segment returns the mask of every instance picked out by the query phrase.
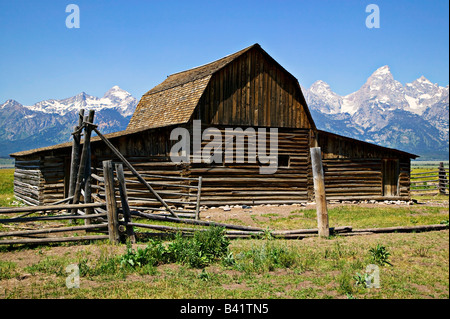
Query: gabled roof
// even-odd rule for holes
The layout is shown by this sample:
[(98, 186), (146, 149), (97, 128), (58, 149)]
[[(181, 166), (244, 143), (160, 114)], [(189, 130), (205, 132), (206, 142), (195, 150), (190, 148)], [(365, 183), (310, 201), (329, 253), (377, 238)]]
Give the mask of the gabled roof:
[(134, 129), (142, 127), (153, 127), (161, 125), (174, 124), (179, 124), (188, 122), (213, 73), (219, 70), (254, 47), (260, 47), (257, 43), (242, 50), (218, 60), (189, 70), (177, 73), (171, 75), (163, 82), (144, 94), (139, 102), (127, 128), (127, 129)]
[(208, 85), (212, 75), (240, 57), (252, 49), (258, 49), (270, 60), (286, 73), (291, 79), (297, 83), (299, 91), (299, 95), (310, 123), (314, 129), (316, 127), (308, 108), (297, 79), (285, 69), (256, 43), (242, 50), (210, 63), (188, 70), (170, 75), (167, 79), (143, 95), (139, 102), (126, 130), (147, 127), (156, 127), (162, 125), (183, 124), (189, 121), (203, 93)]

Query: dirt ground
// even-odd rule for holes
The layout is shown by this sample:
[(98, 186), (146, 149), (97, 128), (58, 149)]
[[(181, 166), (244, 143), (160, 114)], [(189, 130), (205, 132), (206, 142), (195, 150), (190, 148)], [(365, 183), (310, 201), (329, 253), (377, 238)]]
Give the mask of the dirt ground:
[[(226, 223), (232, 221), (239, 221), (239, 223), (237, 224), (255, 227), (260, 226), (255, 222), (255, 218), (261, 220), (268, 218), (268, 214), (277, 214), (278, 218), (288, 217), (292, 211), (299, 210), (315, 210), (316, 206), (315, 203), (300, 203), (298, 204), (292, 204), (288, 205), (284, 204), (280, 205), (257, 205), (253, 206), (241, 205), (228, 205), (216, 207), (203, 207), (200, 212), (200, 219), (208, 221), (213, 221)], [(352, 204), (357, 204), (359, 207), (374, 208), (386, 206), (387, 207), (399, 207), (420, 206), (422, 205), (449, 208), (449, 201), (420, 200), (416, 202), (403, 202), (389, 201), (372, 203), (368, 202), (353, 202), (331, 203), (327, 204), (328, 209), (340, 206)]]

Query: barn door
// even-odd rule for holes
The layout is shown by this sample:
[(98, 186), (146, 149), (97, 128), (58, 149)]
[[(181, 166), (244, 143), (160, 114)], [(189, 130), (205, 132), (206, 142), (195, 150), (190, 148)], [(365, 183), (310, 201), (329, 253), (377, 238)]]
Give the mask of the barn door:
[(398, 196), (399, 168), (399, 159), (383, 159), (382, 170), (383, 187), (382, 192), (383, 190), (383, 196)]

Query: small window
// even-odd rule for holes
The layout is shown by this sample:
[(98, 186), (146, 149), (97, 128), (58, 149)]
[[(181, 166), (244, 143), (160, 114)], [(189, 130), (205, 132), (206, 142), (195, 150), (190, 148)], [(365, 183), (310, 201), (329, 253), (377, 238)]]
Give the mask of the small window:
[(290, 156), (288, 155), (279, 155), (278, 158), (278, 167), (289, 167), (289, 160)]

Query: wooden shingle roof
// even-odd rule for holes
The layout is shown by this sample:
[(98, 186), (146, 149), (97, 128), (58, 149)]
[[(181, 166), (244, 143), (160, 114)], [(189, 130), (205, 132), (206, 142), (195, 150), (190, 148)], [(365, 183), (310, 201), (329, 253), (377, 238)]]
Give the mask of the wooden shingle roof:
[(163, 82), (144, 94), (139, 102), (126, 130), (147, 127), (155, 127), (163, 125), (179, 124), (188, 122), (199, 100), (207, 86), (212, 75), (219, 70), (254, 47), (260, 47), (259, 44), (255, 44), (242, 50), (218, 60), (189, 70), (177, 73), (171, 75)]

